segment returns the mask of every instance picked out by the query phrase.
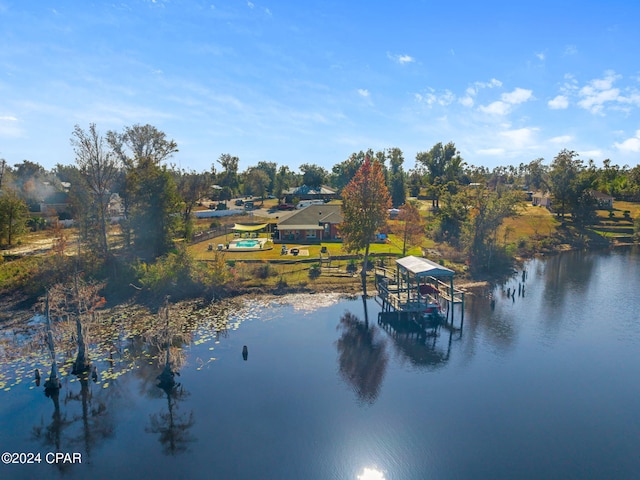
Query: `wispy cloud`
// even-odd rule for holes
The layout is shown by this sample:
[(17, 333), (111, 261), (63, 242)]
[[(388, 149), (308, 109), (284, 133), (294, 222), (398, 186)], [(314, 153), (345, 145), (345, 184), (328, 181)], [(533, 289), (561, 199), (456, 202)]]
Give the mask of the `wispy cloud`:
[(464, 96), (459, 99), (459, 103), (466, 107), (472, 107), (475, 103), (475, 98), (481, 89), (500, 87), (502, 86), (502, 82), (494, 78), (487, 82), (474, 82), (471, 86), (467, 87), (466, 91)]
[(387, 53), (387, 57), (393, 61), (402, 65), (415, 62), (415, 60), (412, 56), (405, 54), (395, 54)]
[(368, 98), (370, 97), (370, 92), (366, 89), (358, 89), (357, 91), (359, 95), (363, 97)]
[(545, 54), (541, 52), (539, 53), (535, 53), (535, 55), (540, 61), (544, 61), (545, 59)]
[(451, 104), (456, 101), (456, 97), (454, 93), (449, 90), (445, 90), (439, 93), (432, 88), (428, 88), (426, 92), (413, 94), (417, 102), (431, 106), (435, 105), (446, 106)]
[(18, 120), (15, 116), (9, 115), (0, 116), (0, 137), (10, 137), (15, 138), (23, 136), (23, 132), (18, 124)]

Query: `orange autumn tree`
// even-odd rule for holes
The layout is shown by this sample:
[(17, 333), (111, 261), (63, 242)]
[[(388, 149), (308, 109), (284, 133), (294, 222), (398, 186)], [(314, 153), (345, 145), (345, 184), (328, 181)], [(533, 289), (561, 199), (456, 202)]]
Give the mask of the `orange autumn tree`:
[(361, 273), (363, 293), (367, 295), (366, 282), (366, 271), (368, 260), (370, 243), (379, 229), (386, 224), (388, 217), (388, 211), (391, 206), (391, 200), (382, 169), (382, 165), (377, 161), (373, 161), (367, 156), (361, 167), (353, 178), (342, 191), (343, 209), (343, 222), (340, 228), (340, 233), (347, 251), (354, 252), (364, 249), (364, 261)]

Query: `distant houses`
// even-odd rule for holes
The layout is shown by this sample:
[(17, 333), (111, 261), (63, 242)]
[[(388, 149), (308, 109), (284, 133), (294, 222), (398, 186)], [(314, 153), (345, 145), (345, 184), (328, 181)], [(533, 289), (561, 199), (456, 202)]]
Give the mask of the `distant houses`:
[(291, 203), (292, 199), (296, 198), (300, 200), (315, 200), (319, 199), (326, 200), (331, 200), (338, 197), (336, 190), (333, 189), (327, 186), (311, 187), (304, 185), (292, 188), (291, 188), (283, 192), (287, 202)]
[(311, 243), (327, 241), (335, 241), (340, 240), (338, 227), (343, 221), (341, 205), (333, 205), (325, 204), (323, 205), (312, 205), (297, 211), (278, 222), (277, 227), (277, 235), (274, 241), (285, 242), (300, 242)]
[(532, 206), (539, 206), (547, 208), (551, 208), (551, 195), (547, 192), (543, 192), (539, 191), (532, 194)]
[(598, 208), (603, 209), (612, 209), (613, 207), (614, 197), (598, 191), (593, 190), (589, 192), (595, 200)]
[[(611, 196), (599, 191), (591, 190), (587, 192), (594, 198), (598, 209), (613, 209), (614, 198)], [(540, 191), (532, 193), (531, 197), (532, 206), (539, 206), (551, 209), (552, 200), (551, 202), (551, 196), (549, 192), (543, 192)]]

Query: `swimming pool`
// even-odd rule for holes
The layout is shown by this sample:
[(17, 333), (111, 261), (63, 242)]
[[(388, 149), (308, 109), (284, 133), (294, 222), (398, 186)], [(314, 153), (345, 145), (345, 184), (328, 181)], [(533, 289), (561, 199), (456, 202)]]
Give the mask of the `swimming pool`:
[(253, 248), (259, 246), (260, 242), (259, 240), (248, 239), (246, 240), (242, 240), (236, 243), (235, 247), (249, 248)]

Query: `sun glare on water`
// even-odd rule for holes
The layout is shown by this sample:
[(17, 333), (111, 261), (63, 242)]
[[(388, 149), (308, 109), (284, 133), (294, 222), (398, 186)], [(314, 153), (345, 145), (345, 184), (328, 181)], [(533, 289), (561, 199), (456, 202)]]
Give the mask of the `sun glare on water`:
[(372, 468), (364, 468), (363, 473), (357, 476), (358, 480), (386, 480), (384, 476), (383, 472), (380, 471)]

